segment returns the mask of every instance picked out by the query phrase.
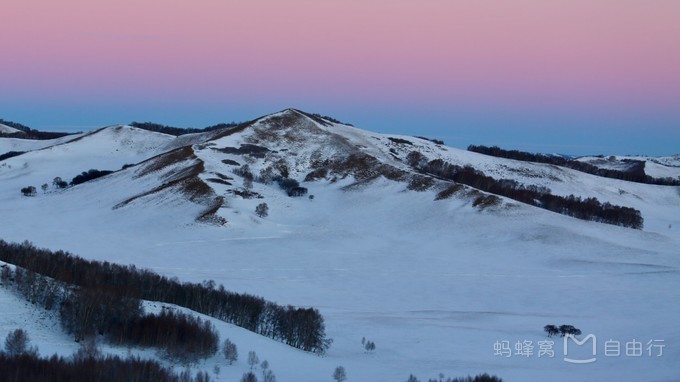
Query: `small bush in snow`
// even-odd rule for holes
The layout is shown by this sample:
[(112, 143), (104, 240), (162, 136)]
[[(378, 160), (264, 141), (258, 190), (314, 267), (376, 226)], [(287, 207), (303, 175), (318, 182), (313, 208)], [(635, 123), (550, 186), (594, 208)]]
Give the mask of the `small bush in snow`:
[(267, 204), (265, 203), (261, 203), (257, 205), (255, 209), (255, 213), (261, 218), (267, 217), (268, 215), (268, 211), (269, 209)]

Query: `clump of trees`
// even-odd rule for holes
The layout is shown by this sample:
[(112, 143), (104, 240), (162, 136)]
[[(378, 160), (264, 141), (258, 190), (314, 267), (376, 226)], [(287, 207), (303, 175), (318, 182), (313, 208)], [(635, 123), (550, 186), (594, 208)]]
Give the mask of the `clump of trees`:
[[(502, 379), (498, 377), (490, 375), (486, 373), (477, 375), (473, 377), (472, 376), (453, 378), (449, 377), (445, 379), (444, 374), (440, 373), (438, 378), (432, 378), (428, 379), (428, 382), (502, 382)], [(421, 382), (415, 375), (411, 374), (406, 382)]]
[(581, 330), (576, 328), (572, 325), (561, 325), (558, 327), (555, 325), (544, 325), (544, 331), (551, 337), (559, 333), (561, 337), (566, 337), (564, 336), (570, 335), (577, 336), (582, 334)]
[[(126, 345), (158, 348), (162, 356), (179, 362), (190, 363), (209, 357), (217, 351), (218, 335), (210, 322), (193, 316), (164, 309), (160, 314), (145, 315), (139, 299), (121, 295), (117, 290), (83, 287), (74, 287), (34, 272), (18, 267), (13, 271), (5, 265), (0, 273), (4, 285), (11, 285), (29, 301), (49, 309), (58, 306), (61, 324), (68, 333), (72, 334), (77, 342), (82, 342), (97, 336), (103, 336), (112, 343)], [(14, 331), (5, 343), (19, 344), (27, 342), (27, 338), (19, 331)], [(21, 349), (22, 347), (14, 345), (11, 349)]]
[(362, 337), (362, 346), (364, 347), (365, 351), (369, 353), (375, 351), (376, 347), (375, 343), (372, 341), (368, 340), (364, 337)]
[(83, 132), (70, 133), (54, 132), (45, 132), (33, 129), (25, 125), (18, 123), (1, 119), (0, 120), (0, 124), (2, 124), (21, 131), (19, 133), (9, 134), (0, 133), (0, 137), (6, 137), (26, 139), (35, 140), (43, 140), (54, 139), (62, 137), (73, 134), (79, 134)]
[(5, 353), (0, 353), (0, 368), (2, 375), (0, 379), (4, 382), (40, 382), (44, 381), (63, 382), (95, 381), (106, 382), (150, 381), (167, 382), (210, 382), (210, 376), (204, 372), (200, 372), (193, 377), (189, 372), (184, 372), (178, 375), (168, 368), (163, 367), (159, 362), (151, 360), (144, 360), (135, 357), (125, 358), (110, 355), (103, 357), (74, 357), (66, 358), (55, 355), (45, 359), (35, 354), (31, 353), (12, 356)]
[(98, 178), (112, 173), (114, 171), (104, 170), (91, 169), (82, 173), (74, 177), (70, 183), (72, 186), (76, 185)]
[(23, 195), (26, 196), (35, 196), (37, 192), (36, 188), (33, 186), (28, 186), (26, 187), (25, 187), (20, 190)]
[(481, 145), (469, 145), (468, 151), (476, 152), (492, 156), (516, 160), (550, 164), (570, 168), (579, 171), (599, 176), (628, 181), (648, 184), (676, 186), (680, 185), (680, 179), (674, 179), (670, 177), (662, 178), (656, 178), (646, 175), (645, 171), (645, 162), (627, 159), (622, 160), (629, 164), (629, 168), (625, 171), (613, 169), (600, 168), (594, 165), (576, 160), (565, 158), (564, 157), (530, 153), (516, 150), (504, 150), (497, 146), (490, 147)]
[(285, 177), (278, 176), (273, 178), (278, 184), (281, 189), (285, 190), (289, 197), (300, 197), (305, 195), (308, 193), (308, 189), (304, 187), (301, 187), (298, 181), (294, 179)]
[(462, 167), (437, 159), (428, 162), (421, 153), (414, 151), (407, 156), (407, 162), (421, 172), (443, 179), (470, 186), (480, 190), (510, 198), (531, 205), (580, 219), (594, 221), (638, 229), (642, 229), (644, 221), (639, 210), (610, 204), (609, 202), (602, 203), (594, 197), (584, 199), (573, 195), (564, 197), (551, 194), (551, 189), (532, 185), (527, 186), (511, 179), (495, 179), (469, 166)]
[(65, 181), (60, 177), (55, 177), (52, 182), (55, 187), (59, 189), (62, 189), (68, 187), (68, 183)]
[(234, 122), (226, 123), (221, 123), (203, 128), (182, 128), (164, 125), (151, 122), (133, 122), (129, 124), (131, 126), (149, 131), (172, 135), (176, 136), (212, 131), (220, 129), (231, 128), (239, 126), (241, 123)]
[(210, 281), (202, 283), (182, 283), (175, 279), (170, 279), (147, 270), (105, 262), (86, 260), (63, 251), (53, 251), (37, 248), (27, 242), (20, 244), (10, 243), (0, 240), (0, 260), (14, 264), (66, 284), (74, 285), (86, 289), (93, 289), (100, 293), (125, 298), (140, 299), (164, 302), (181, 306), (199, 312), (282, 342), (305, 351), (323, 353), (327, 350), (332, 341), (326, 337), (324, 319), (317, 309), (282, 306), (253, 295), (230, 292)]

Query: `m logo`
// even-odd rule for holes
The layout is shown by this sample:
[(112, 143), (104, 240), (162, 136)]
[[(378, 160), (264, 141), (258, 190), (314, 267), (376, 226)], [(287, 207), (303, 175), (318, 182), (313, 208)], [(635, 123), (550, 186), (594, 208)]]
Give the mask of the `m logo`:
[[(563, 346), (564, 350), (564, 361), (570, 363), (581, 364), (592, 363), (596, 361), (597, 345), (597, 340), (595, 335), (591, 334), (587, 335), (582, 341), (570, 334), (567, 334), (564, 338)], [(576, 346), (581, 346), (587, 343), (587, 342), (592, 339), (592, 358), (582, 359), (573, 359), (568, 357), (569, 342), (572, 340)]]

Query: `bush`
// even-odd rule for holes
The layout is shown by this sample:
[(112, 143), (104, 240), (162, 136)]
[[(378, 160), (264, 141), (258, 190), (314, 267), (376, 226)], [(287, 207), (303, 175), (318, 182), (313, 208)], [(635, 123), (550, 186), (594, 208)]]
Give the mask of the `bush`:
[(280, 178), (278, 181), (279, 187), (287, 191), (294, 188), (299, 187), (299, 183), (297, 180), (288, 178)]
[(303, 187), (295, 187), (288, 190), (287, 193), (289, 197), (301, 197), (307, 194), (308, 190), (307, 188)]
[(29, 186), (21, 189), (21, 193), (25, 196), (35, 196), (37, 192), (36, 188), (33, 186)]
[(255, 209), (255, 213), (261, 218), (263, 218), (268, 216), (268, 211), (269, 209), (267, 203), (261, 203), (257, 205)]

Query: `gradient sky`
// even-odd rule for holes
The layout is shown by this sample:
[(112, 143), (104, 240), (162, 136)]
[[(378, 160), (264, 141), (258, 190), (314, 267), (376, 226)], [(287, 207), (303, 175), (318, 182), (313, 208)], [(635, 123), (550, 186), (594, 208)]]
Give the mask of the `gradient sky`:
[(443, 138), (451, 146), (463, 147), (475, 143), (544, 152), (666, 155), (680, 153), (680, 1), (672, 0), (420, 0), (108, 0), (0, 0), (0, 117), (41, 129), (84, 130), (108, 124), (148, 121), (187, 127), (202, 127), (220, 122), (245, 120), (290, 107), (330, 115), (369, 130)]

